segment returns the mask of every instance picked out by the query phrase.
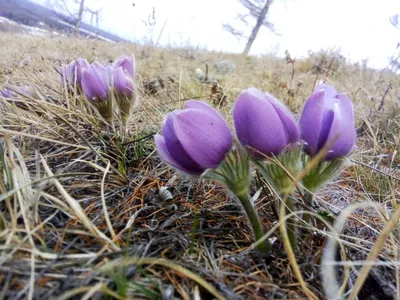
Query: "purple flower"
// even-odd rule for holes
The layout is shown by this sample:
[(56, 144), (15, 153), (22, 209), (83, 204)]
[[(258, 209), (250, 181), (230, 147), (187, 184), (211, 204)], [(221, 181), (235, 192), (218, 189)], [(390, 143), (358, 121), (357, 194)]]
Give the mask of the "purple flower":
[(207, 168), (217, 168), (230, 150), (232, 146), (232, 135), (227, 124), (220, 114), (207, 104), (203, 102), (194, 100), (185, 101), (184, 109), (175, 111), (168, 114), (162, 128), (162, 135), (155, 135), (155, 144), (159, 154), (167, 163), (180, 170), (193, 175), (201, 175)]
[(133, 54), (132, 56), (128, 56), (124, 55), (117, 59), (117, 60), (114, 65), (114, 66), (116, 69), (120, 67), (133, 79), (134, 79), (135, 75), (135, 60)]
[(355, 145), (356, 141), (356, 132), (354, 122), (353, 106), (349, 98), (344, 93), (338, 94), (334, 87), (323, 84), (320, 84), (306, 102), (304, 106), (300, 120), (301, 137), (306, 144), (305, 151), (311, 156), (317, 154), (328, 142), (333, 142), (325, 156), (325, 160), (332, 160), (336, 158), (346, 156), (351, 152)]
[[(233, 114), (236, 131), (238, 138), (241, 144), (253, 148), (267, 156), (277, 155), (287, 146), (299, 140), (299, 128), (292, 114), (289, 109), (271, 95), (263, 93), (257, 89), (253, 88), (249, 88), (241, 93), (236, 101)], [(259, 158), (263, 156), (251, 150), (251, 154)]]
[(108, 77), (109, 72), (107, 68), (96, 62), (83, 70), (82, 79), (82, 87), (83, 91), (89, 100), (93, 101), (102, 100), (107, 100), (109, 91), (109, 75)]
[(133, 81), (133, 80), (130, 76), (125, 73), (122, 67), (115, 67), (113, 71), (113, 75), (114, 85), (115, 91), (119, 94), (124, 95), (130, 98), (132, 97), (134, 88)]
[(4, 98), (15, 98), (16, 96), (16, 95), (12, 90), (5, 88), (2, 90), (0, 90), (0, 96)]
[(64, 81), (64, 77), (68, 84), (73, 85), (74, 85), (76, 80), (76, 82), (77, 86), (81, 86), (82, 76), (83, 71), (84, 69), (89, 67), (90, 65), (85, 59), (81, 58), (76, 59), (78, 60), (74, 60), (68, 64), (64, 64), (59, 68), (59, 72), (61, 75), (62, 82)]

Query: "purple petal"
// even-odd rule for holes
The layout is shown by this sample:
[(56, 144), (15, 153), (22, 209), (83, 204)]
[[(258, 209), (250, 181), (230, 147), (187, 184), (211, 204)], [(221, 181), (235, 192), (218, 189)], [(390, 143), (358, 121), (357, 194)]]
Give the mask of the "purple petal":
[(206, 110), (196, 109), (187, 109), (177, 113), (174, 119), (174, 127), (176, 136), (180, 142), (181, 145), (195, 162), (205, 169), (218, 167), (232, 147), (232, 135), (224, 119), (215, 113), (211, 113)]
[(130, 77), (134, 78), (135, 64), (135, 60), (133, 55), (131, 56), (122, 55), (116, 62), (115, 65), (116, 68), (120, 67), (124, 68), (123, 69)]
[(335, 141), (331, 147), (328, 153), (325, 158), (327, 160), (331, 160), (340, 157), (348, 155), (353, 149), (355, 145), (356, 141), (356, 132), (354, 122), (354, 117), (353, 110), (351, 102), (345, 94), (337, 95), (337, 100), (334, 105), (334, 117), (327, 141)]
[(188, 100), (184, 102), (184, 108), (186, 109), (190, 109), (190, 108), (203, 110), (209, 113), (213, 114), (217, 117), (222, 117), (217, 111), (208, 104), (202, 101), (194, 100)]
[(102, 82), (106, 83), (107, 87), (108, 86), (111, 80), (111, 78), (109, 75), (110, 71), (109, 68), (103, 65), (96, 61), (92, 63), (91, 68), (96, 75), (98, 78), (99, 76), (99, 80), (101, 79)]
[(273, 155), (277, 155), (288, 143), (286, 132), (279, 115), (276, 112), (273, 105), (265, 98), (266, 96), (257, 89), (251, 88), (241, 93), (236, 101), (233, 113), (234, 120), (237, 136), (242, 145), (249, 146), (259, 151), (268, 156)]
[[(89, 68), (90, 66), (86, 59), (80, 58), (77, 60), (76, 69), (76, 81), (78, 85), (81, 85), (82, 81), (82, 78), (83, 70)], [(75, 70), (74, 73), (75, 75)]]
[(2, 90), (0, 90), (0, 95), (4, 98), (15, 98), (16, 96), (16, 95), (13, 91), (6, 88)]
[(318, 145), (316, 149), (316, 153), (317, 152), (325, 145), (328, 140), (328, 138), (332, 125), (334, 118), (334, 112), (333, 110), (329, 110), (324, 113), (321, 124), (321, 129), (319, 135), (318, 141)]
[(91, 100), (96, 100), (96, 98), (105, 99), (107, 99), (108, 93), (108, 84), (106, 88), (106, 86), (101, 74), (100, 73), (96, 68), (92, 66), (88, 69), (83, 70), (82, 83), (82, 88), (87, 97)]
[(338, 94), (335, 88), (332, 86), (324, 84), (320, 84), (315, 88), (314, 92), (315, 94), (315, 92), (324, 90), (325, 92), (325, 98), (333, 98)]
[(319, 139), (322, 122), (323, 117), (325, 109), (325, 100), (324, 98), (325, 94), (325, 90), (318, 90), (311, 95), (306, 102), (303, 109), (300, 119), (300, 125), (301, 137), (306, 143), (306, 149), (307, 153), (312, 154), (316, 154), (319, 150)]
[(117, 92), (117, 93), (127, 95), (125, 96), (131, 97), (133, 93), (133, 83), (132, 79), (128, 77), (121, 67), (117, 67), (119, 68), (114, 69), (114, 87)]
[(266, 97), (267, 99), (274, 108), (276, 111), (283, 125), (286, 132), (287, 139), (287, 143), (294, 143), (298, 141), (300, 137), (299, 127), (293, 115), (289, 109), (282, 103), (276, 99), (271, 95), (267, 93), (266, 92)]
[(64, 77), (65, 79), (67, 84), (73, 84), (73, 76), (71, 70), (71, 68), (69, 64), (62, 64), (64, 65), (60, 66), (58, 70), (61, 76), (62, 84), (64, 84)]
[(179, 112), (173, 112), (168, 114), (163, 126), (162, 131), (165, 140), (166, 148), (173, 159), (176, 162), (175, 167), (182, 169), (182, 170), (192, 174), (199, 174), (203, 173), (205, 169), (195, 162), (184, 148), (181, 143), (176, 134), (175, 129), (175, 125), (174, 121), (176, 116)]
[(172, 157), (167, 148), (165, 138), (162, 136), (158, 134), (154, 135), (155, 145), (159, 154), (165, 162), (169, 164), (173, 167), (175, 168), (183, 171), (190, 174), (193, 173), (189, 170), (188, 170), (179, 163)]

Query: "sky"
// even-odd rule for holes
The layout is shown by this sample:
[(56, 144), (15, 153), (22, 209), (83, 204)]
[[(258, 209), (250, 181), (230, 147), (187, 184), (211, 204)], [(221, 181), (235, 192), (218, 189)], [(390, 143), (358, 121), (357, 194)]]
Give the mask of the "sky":
[[(400, 12), (400, 0), (275, 0), (271, 6), (267, 16), (269, 22), (274, 24), (276, 34), (262, 27), (250, 53), (255, 55), (272, 54), (283, 56), (286, 49), (294, 57), (306, 57), (309, 52), (330, 49), (338, 50), (352, 62), (368, 59), (368, 65), (375, 68), (385, 68), (388, 64), (388, 58), (393, 55), (400, 40), (400, 30), (395, 28), (389, 21), (390, 16)], [(247, 43), (245, 38), (239, 39), (223, 29), (221, 24), (228, 23), (249, 35), (256, 20), (250, 20), (248, 27), (236, 19), (237, 15), (247, 13), (246, 9), (236, 0), (85, 0), (86, 5), (93, 10), (101, 9), (99, 27), (130, 40), (143, 42), (147, 38), (163, 46), (190, 46), (228, 52), (241, 52)], [(148, 17), (155, 7), (155, 26), (146, 25)], [(40, 4), (48, 5), (58, 0), (31, 0)], [(66, 0), (72, 12), (77, 8), (73, 0)], [(87, 13), (84, 20), (90, 24), (90, 17)]]

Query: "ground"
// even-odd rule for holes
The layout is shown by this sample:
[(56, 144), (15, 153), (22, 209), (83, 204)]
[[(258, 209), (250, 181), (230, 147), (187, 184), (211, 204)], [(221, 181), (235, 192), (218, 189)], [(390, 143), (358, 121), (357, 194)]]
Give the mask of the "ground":
[[(274, 244), (272, 254), (267, 257), (260, 256), (254, 248), (251, 230), (237, 201), (218, 183), (194, 179), (175, 172), (162, 162), (154, 149), (153, 134), (159, 132), (166, 113), (182, 106), (185, 99), (200, 99), (216, 106), (232, 125), (231, 111), (236, 98), (241, 91), (252, 86), (273, 94), (299, 115), (302, 106), (318, 81), (323, 80), (349, 95), (354, 104), (358, 136), (357, 147), (348, 160), (348, 166), (339, 177), (315, 195), (320, 206), (336, 220), (345, 222), (341, 237), (345, 250), (345, 258), (351, 267), (348, 289), (364, 274), (370, 274), (359, 294), (359, 299), (395, 299), (400, 297), (398, 220), (389, 220), (399, 210), (400, 186), (400, 77), (389, 70), (377, 71), (362, 65), (348, 63), (337, 53), (324, 52), (312, 54), (308, 59), (279, 59), (272, 56), (250, 57), (191, 48), (171, 49), (57, 36), (49, 37), (0, 33), (0, 87), (28, 87), (30, 91), (19, 93), (17, 99), (0, 98), (0, 150), (2, 171), (0, 177), (0, 298), (19, 299), (302, 299), (312, 296), (317, 299), (325, 299), (322, 286), (320, 263), (329, 230), (322, 222), (314, 222), (313, 233), (300, 242), (295, 253), (295, 265), (288, 260), (278, 226), (274, 197), (266, 182), (256, 173), (251, 193), (261, 192), (256, 200), (256, 206)], [(81, 56), (90, 61), (110, 62), (122, 54), (135, 54), (137, 66), (137, 84), (140, 96), (140, 105), (131, 116), (127, 132), (121, 129), (118, 121), (110, 128), (81, 97), (65, 93), (56, 69), (63, 64)], [(218, 79), (218, 85), (198, 80), (195, 70), (204, 67), (204, 61), (209, 65), (209, 76)], [(369, 255), (368, 259), (374, 263), (372, 270), (359, 270)], [(236, 68), (218, 68), (213, 65), (221, 60)], [(342, 212), (354, 208), (344, 220)], [(293, 271), (298, 267), (301, 271), (300, 277)], [(341, 268), (337, 268), (337, 278), (343, 273)]]

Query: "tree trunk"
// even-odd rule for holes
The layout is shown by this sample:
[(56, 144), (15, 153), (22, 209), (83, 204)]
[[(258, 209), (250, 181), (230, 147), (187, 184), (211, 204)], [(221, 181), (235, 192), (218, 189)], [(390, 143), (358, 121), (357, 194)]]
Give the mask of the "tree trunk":
[(269, 8), (273, 1), (274, 0), (267, 0), (264, 7), (261, 12), (256, 24), (252, 31), (251, 35), (248, 40), (245, 48), (243, 52), (244, 55), (248, 55), (249, 52), (256, 38), (260, 28), (263, 23), (266, 16), (268, 12)]
[(77, 23), (74, 31), (75, 36), (78, 36), (79, 30), (81, 23), (84, 7), (84, 0), (81, 0), (79, 8), (78, 17)]

